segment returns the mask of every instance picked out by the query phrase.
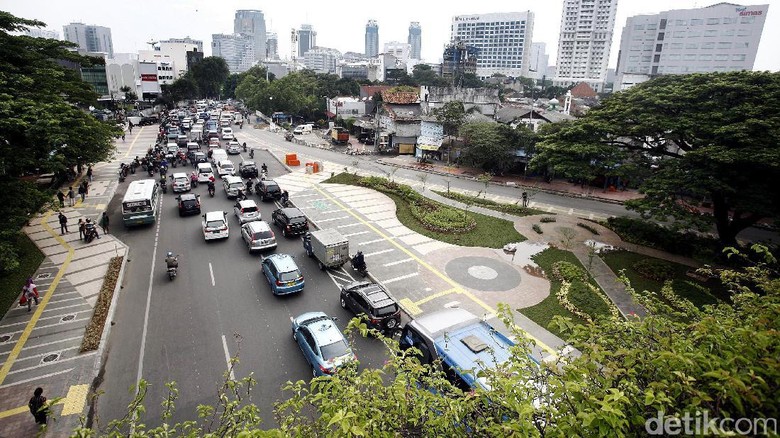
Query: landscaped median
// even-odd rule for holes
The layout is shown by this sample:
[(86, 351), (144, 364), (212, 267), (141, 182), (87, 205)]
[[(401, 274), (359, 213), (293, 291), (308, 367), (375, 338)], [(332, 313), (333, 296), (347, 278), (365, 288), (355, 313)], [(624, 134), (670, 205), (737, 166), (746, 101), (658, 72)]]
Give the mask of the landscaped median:
[(433, 190), (433, 192), (443, 197), (457, 201), (469, 206), (473, 205), (512, 215), (519, 216), (539, 215), (548, 213), (544, 211), (527, 207), (522, 207), (519, 203), (504, 203), (495, 201), (488, 199), (452, 191), (437, 191)]
[(93, 316), (86, 328), (80, 351), (83, 352), (97, 350), (103, 333), (113, 296), (121, 269), (123, 257), (114, 257), (110, 260), (101, 290), (94, 308)]
[(347, 173), (340, 173), (323, 182), (361, 186), (382, 192), (393, 200), (396, 206), (398, 220), (409, 229), (433, 239), (452, 244), (463, 246), (502, 248), (507, 244), (526, 240), (526, 238), (515, 230), (513, 222), (506, 220), (483, 215), (456, 208), (428, 199), (409, 186), (397, 183), (381, 177), (363, 177)]

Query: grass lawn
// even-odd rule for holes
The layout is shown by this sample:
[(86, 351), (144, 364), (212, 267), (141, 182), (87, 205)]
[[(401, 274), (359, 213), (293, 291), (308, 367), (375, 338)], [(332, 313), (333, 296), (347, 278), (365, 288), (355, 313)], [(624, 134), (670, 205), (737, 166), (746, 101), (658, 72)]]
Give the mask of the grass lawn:
[[(477, 225), (473, 230), (463, 233), (445, 233), (428, 230), (412, 215), (409, 205), (403, 197), (390, 193), (383, 192), (391, 198), (396, 204), (398, 220), (405, 226), (418, 233), (439, 241), (462, 246), (500, 248), (509, 243), (524, 241), (526, 237), (514, 230), (513, 222), (506, 220), (483, 215), (471, 212), (467, 213), (475, 219)], [(358, 185), (360, 177), (347, 173), (342, 173), (322, 182), (354, 185)], [(454, 207), (447, 206), (445, 207), (455, 209)]]
[(15, 271), (0, 275), (0, 309), (4, 315), (11, 306), (18, 302), (22, 287), (25, 283), (27, 278), (32, 276), (39, 267), (45, 257), (25, 233), (19, 233), (16, 244), (19, 257), (19, 266)]
[[(555, 315), (571, 318), (572, 322), (580, 324), (586, 324), (584, 320), (570, 312), (560, 304), (556, 296), (562, 283), (552, 276), (552, 267), (555, 262), (566, 261), (585, 269), (579, 261), (571, 252), (553, 248), (548, 248), (532, 258), (545, 272), (551, 285), (550, 295), (537, 305), (517, 310), (541, 326), (546, 328), (556, 335), (563, 338), (563, 334), (558, 331), (556, 327), (549, 325)], [(575, 282), (569, 292), (569, 299), (579, 309), (591, 315), (609, 315), (609, 309), (602, 299), (596, 296), (580, 282)]]
[[(708, 304), (714, 304), (721, 300), (728, 300), (728, 293), (717, 279), (710, 280), (704, 284), (687, 276), (686, 272), (692, 268), (679, 264), (668, 262), (674, 268), (675, 274), (672, 284), (674, 291), (680, 296), (687, 299), (698, 307)], [(641, 275), (633, 268), (634, 264), (645, 259), (652, 259), (652, 257), (626, 251), (615, 251), (600, 256), (618, 276), (621, 269), (625, 269), (626, 275), (635, 289), (641, 293), (645, 291), (659, 292), (663, 285), (663, 282), (648, 278)], [(702, 289), (695, 285), (704, 287)]]
[(501, 203), (488, 199), (455, 192), (439, 191), (431, 190), (436, 194), (468, 205), (470, 204), (500, 212), (518, 216), (523, 216), (549, 214), (545, 211), (531, 208), (524, 208), (520, 205), (516, 203)]

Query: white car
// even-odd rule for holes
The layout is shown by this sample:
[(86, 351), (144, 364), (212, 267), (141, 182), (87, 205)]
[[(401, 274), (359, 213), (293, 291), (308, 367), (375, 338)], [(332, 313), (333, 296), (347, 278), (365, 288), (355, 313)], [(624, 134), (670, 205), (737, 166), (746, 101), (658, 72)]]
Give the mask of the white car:
[(222, 139), (225, 140), (234, 140), (234, 136), (232, 128), (222, 128), (221, 135)]
[(223, 183), (223, 187), (228, 198), (233, 198), (237, 196), (239, 190), (244, 190), (245, 186), (243, 180), (239, 177), (227, 175), (222, 178)]
[(230, 154), (240, 154), (241, 152), (241, 145), (236, 141), (230, 141), (228, 144), (227, 149), (227, 153)]
[(198, 177), (198, 183), (207, 183), (214, 178), (214, 177), (211, 165), (208, 163), (198, 163), (197, 167)]
[(185, 173), (174, 173), (171, 180), (172, 190), (175, 193), (185, 192), (190, 190), (191, 186), (190, 177)]
[(229, 236), (229, 228), (226, 213), (222, 211), (211, 211), (203, 215), (204, 220), (202, 223), (202, 227), (205, 240), (210, 240), (228, 238)]
[(227, 176), (234, 176), (235, 170), (233, 162), (229, 160), (220, 160), (217, 164), (217, 172), (220, 178)]
[(240, 224), (244, 224), (252, 221), (256, 221), (261, 220), (261, 214), (257, 205), (254, 200), (245, 200), (241, 201), (237, 201), (234, 206), (234, 212)]
[(248, 247), (249, 251), (263, 250), (275, 248), (278, 246), (273, 232), (267, 223), (261, 220), (255, 220), (242, 225), (241, 230), (242, 237)]

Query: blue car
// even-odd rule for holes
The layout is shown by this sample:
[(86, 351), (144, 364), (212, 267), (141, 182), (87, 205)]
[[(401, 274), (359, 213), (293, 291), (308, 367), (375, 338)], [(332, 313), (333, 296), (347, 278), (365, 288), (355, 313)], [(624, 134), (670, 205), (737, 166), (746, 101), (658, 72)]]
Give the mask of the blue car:
[(261, 259), (261, 267), (274, 295), (285, 295), (302, 291), (305, 284), (303, 275), (295, 263), (293, 257), (287, 254), (272, 254)]
[(293, 338), (298, 344), (312, 368), (313, 377), (333, 374), (341, 367), (358, 359), (352, 351), (344, 336), (335, 323), (333, 318), (329, 317), (324, 312), (307, 312), (295, 318), (291, 318)]

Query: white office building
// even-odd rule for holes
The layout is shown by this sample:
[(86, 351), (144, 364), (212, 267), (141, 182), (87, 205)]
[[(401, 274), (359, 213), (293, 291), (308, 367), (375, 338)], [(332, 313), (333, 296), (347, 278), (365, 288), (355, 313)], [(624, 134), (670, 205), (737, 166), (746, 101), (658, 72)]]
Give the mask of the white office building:
[(406, 65), (411, 56), (412, 46), (408, 43), (404, 43), (396, 41), (392, 41), (384, 44), (382, 53), (392, 55), (402, 63)]
[(546, 43), (540, 42), (533, 42), (531, 48), (531, 52), (529, 64), (529, 73), (528, 77), (541, 80), (543, 78), (547, 75), (547, 68), (549, 64), (549, 56), (546, 52)]
[(266, 60), (279, 60), (278, 41), (278, 37), (277, 33), (273, 32), (267, 32), (266, 43)]
[(767, 14), (768, 5), (758, 5), (744, 6), (727, 3), (719, 3), (708, 7), (692, 9), (664, 11), (658, 14), (633, 16), (628, 18), (622, 32), (615, 85), (615, 91), (623, 90), (658, 75), (752, 70)]
[(323, 47), (314, 47), (307, 51), (304, 56), (304, 63), (307, 69), (311, 69), (317, 73), (321, 73), (336, 74), (339, 63), (342, 59), (341, 53), (337, 50)]
[(145, 62), (155, 62), (163, 60), (167, 64), (172, 64), (174, 79), (177, 79), (188, 71), (187, 52), (197, 51), (203, 53), (203, 41), (187, 38), (176, 38), (160, 41), (155, 43), (152, 50), (142, 50), (138, 52), (140, 61)]
[(234, 33), (250, 37), (253, 43), (253, 60), (256, 61), (265, 59), (266, 53), (266, 47), (267, 35), (265, 21), (263, 12), (259, 10), (238, 10), (235, 12), (234, 25)]
[(233, 34), (212, 34), (212, 55), (222, 57), (227, 63), (230, 73), (240, 73), (246, 71), (251, 68), (255, 61), (255, 56), (254, 52), (255, 42), (252, 36)]
[(525, 12), (495, 13), (453, 16), (451, 27), (451, 41), (461, 41), (470, 46), (475, 47), (478, 51), (476, 73), (477, 77), (486, 78), (498, 73), (511, 77), (528, 76), (533, 31), (534, 15), (530, 10)]
[(107, 27), (92, 25), (86, 25), (82, 23), (72, 23), (63, 26), (64, 40), (78, 44), (79, 48), (89, 52), (99, 52), (106, 53), (109, 58), (114, 56), (111, 29)]
[(557, 74), (553, 81), (555, 85), (564, 86), (585, 82), (597, 92), (603, 91), (608, 66), (615, 23), (615, 17), (618, 0), (564, 0), (562, 13), (557, 60)]

